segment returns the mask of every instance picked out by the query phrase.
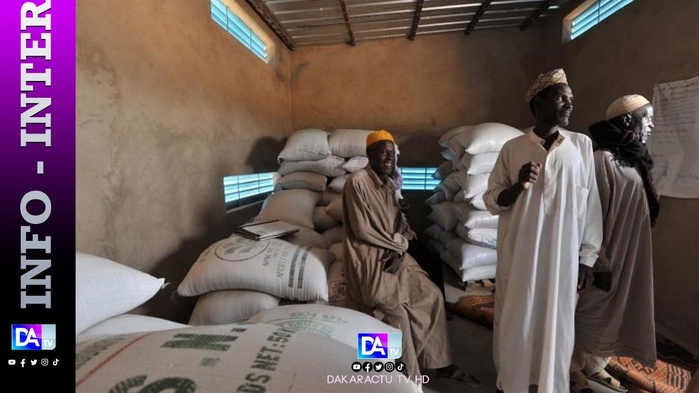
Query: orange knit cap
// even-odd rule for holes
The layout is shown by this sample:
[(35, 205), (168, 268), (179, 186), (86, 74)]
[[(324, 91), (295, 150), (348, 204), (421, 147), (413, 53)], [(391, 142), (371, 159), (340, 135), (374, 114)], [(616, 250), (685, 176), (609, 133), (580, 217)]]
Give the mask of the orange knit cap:
[(393, 136), (388, 131), (384, 130), (378, 130), (369, 134), (366, 139), (366, 145), (367, 147), (377, 142), (382, 141), (388, 141), (395, 142)]

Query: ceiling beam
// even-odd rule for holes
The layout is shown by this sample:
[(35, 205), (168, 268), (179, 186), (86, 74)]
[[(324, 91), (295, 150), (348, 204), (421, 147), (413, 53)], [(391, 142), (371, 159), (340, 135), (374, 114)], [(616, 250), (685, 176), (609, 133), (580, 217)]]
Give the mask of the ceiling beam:
[(348, 44), (352, 46), (356, 46), (356, 41), (353, 32), (350, 19), (345, 0), (339, 0), (339, 2), (341, 6), (343, 17), (344, 18), (349, 37), (349, 39)]
[(291, 37), (271, 11), (262, 0), (246, 0), (247, 2), (254, 10), (273, 31), (282, 42), (292, 51), (296, 50), (296, 45)]
[(422, 9), (424, 4), (424, 0), (417, 0), (416, 8), (412, 24), (411, 29), (407, 38), (410, 40), (414, 40), (415, 39), (420, 20), (421, 16)]
[(542, 2), (538, 8), (524, 21), (520, 27), (520, 30), (524, 30), (532, 24), (535, 20), (539, 18), (541, 14), (547, 10), (552, 4), (554, 0), (547, 0)]
[(491, 4), (491, 0), (486, 0), (481, 3), (481, 5), (476, 13), (467, 27), (464, 34), (468, 35), (472, 32), (476, 25), (487, 9), (490, 5)]

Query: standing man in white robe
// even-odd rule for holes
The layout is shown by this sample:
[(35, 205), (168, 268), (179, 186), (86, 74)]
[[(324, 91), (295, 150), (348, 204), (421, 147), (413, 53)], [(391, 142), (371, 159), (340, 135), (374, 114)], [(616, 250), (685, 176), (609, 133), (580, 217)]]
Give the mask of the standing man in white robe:
[(574, 343), (574, 316), (578, 292), (592, 282), (592, 268), (597, 258), (602, 238), (602, 215), (595, 177), (592, 142), (586, 135), (565, 130), (572, 110), (573, 96), (563, 69), (556, 69), (538, 76), (524, 96), (535, 118), (535, 125), (503, 146), (490, 177), (484, 200), (489, 211), (499, 216), (498, 235), (498, 263), (496, 275), (494, 330), (494, 357), (497, 374), (497, 389), (506, 393), (523, 393), (529, 391), (544, 393), (569, 393), (570, 364)]

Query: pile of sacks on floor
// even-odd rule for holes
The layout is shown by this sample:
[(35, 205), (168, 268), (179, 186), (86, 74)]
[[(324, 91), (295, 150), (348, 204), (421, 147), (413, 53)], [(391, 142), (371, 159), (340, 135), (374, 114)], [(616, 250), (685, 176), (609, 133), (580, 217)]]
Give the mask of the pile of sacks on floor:
[(442, 261), (449, 265), (464, 282), (495, 278), (497, 259), (497, 233), (498, 217), (491, 214), (486, 208), (483, 197), (488, 185), (488, 179), (502, 147), (508, 140), (523, 134), (520, 130), (501, 123), (488, 122), (472, 126), (462, 126), (451, 129), (440, 138), (438, 143), (442, 149), (442, 156), (445, 160), (438, 168), (433, 177), (441, 181), (433, 193), (425, 202), (432, 208), (427, 218), (433, 223), (424, 231), (430, 239), (428, 243), (438, 252)]
[[(357, 387), (351, 383), (344, 383), (336, 376), (348, 375), (351, 360), (356, 358), (357, 334), (364, 331), (395, 333), (400, 331), (367, 314), (346, 308), (317, 304), (296, 304), (269, 308), (251, 317), (246, 322), (190, 325), (137, 313), (135, 309), (143, 305), (165, 287), (165, 280), (115, 261), (93, 255), (76, 252), (76, 343), (75, 348), (76, 392), (114, 391), (130, 381), (138, 385), (159, 386), (179, 386), (166, 391), (239, 392), (355, 392)], [(241, 247), (237, 241), (211, 250), (224, 260), (229, 269), (245, 269), (246, 260), (272, 254), (265, 248), (284, 247), (272, 244)], [(391, 377), (394, 373), (383, 370), (370, 373), (374, 382), (362, 386), (362, 392), (401, 393), (422, 391), (412, 380)], [(208, 274), (227, 274), (222, 264), (214, 271), (213, 255), (206, 255), (196, 263), (205, 263), (208, 267), (198, 266), (196, 274), (203, 278), (207, 269), (213, 269)], [(224, 282), (209, 275), (209, 283), (189, 277), (188, 290), (203, 290), (207, 284), (215, 288)], [(314, 298), (313, 285), (288, 292), (293, 296)], [(274, 261), (262, 262), (258, 269), (266, 269), (269, 264), (278, 267)], [(208, 293), (229, 296), (233, 291), (220, 290)], [(226, 306), (234, 309), (238, 304), (230, 302)], [(253, 283), (255, 275), (249, 274), (248, 280)], [(222, 308), (219, 312), (228, 313)]]
[(345, 306), (346, 292), (343, 260), (342, 189), (349, 174), (365, 167), (368, 162), (366, 155), (366, 137), (372, 130), (340, 129), (329, 132), (319, 129), (301, 129), (292, 134), (277, 157), (280, 164), (278, 171), (279, 175), (275, 191), (266, 198), (253, 222), (280, 220), (299, 226), (299, 232), (282, 238), (260, 241), (250, 240), (234, 234), (211, 245), (201, 254), (179, 286), (177, 291), (180, 296), (198, 296), (189, 325), (221, 324), (242, 321), (264, 310), (289, 303), (305, 302)]

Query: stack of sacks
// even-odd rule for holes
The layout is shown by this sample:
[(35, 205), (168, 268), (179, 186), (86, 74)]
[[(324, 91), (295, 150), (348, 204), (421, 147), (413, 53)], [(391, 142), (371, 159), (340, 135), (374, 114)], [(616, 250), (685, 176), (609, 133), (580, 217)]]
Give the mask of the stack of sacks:
[(76, 270), (76, 344), (85, 341), (99, 337), (140, 332), (149, 332), (187, 327), (187, 325), (155, 317), (133, 313), (136, 309), (143, 305), (160, 291), (165, 285), (164, 280), (114, 261), (94, 255), (76, 252), (75, 266)]
[(217, 325), (243, 321), (260, 312), (278, 305), (282, 299), (299, 302), (328, 302), (328, 290), (327, 273), (334, 257), (327, 247), (301, 246), (279, 238), (256, 241), (233, 234), (229, 237), (215, 242), (202, 252), (178, 287), (176, 292), (181, 296), (190, 297), (199, 296), (189, 320), (189, 325)]
[[(199, 296), (189, 321), (190, 325), (221, 324), (245, 321), (252, 315), (287, 302), (327, 303), (344, 306), (345, 290), (343, 265), (341, 255), (344, 232), (342, 225), (342, 190), (348, 174), (363, 168), (368, 162), (365, 153), (368, 130), (338, 129), (330, 133), (320, 129), (302, 129), (292, 134), (277, 158), (280, 163), (275, 191), (266, 198), (253, 222), (280, 220), (299, 226), (299, 231), (291, 235), (262, 242), (249, 241), (234, 235), (211, 245), (199, 258), (178, 288), (180, 296)], [(256, 255), (246, 255), (263, 243), (270, 245)], [(231, 258), (240, 262), (230, 265)]]
[(451, 267), (464, 282), (494, 278), (497, 261), (496, 247), (498, 218), (487, 211), (483, 199), (483, 195), (487, 188), (489, 177), (503, 144), (512, 138), (522, 135), (521, 131), (505, 124), (491, 122), (470, 126), (457, 127), (447, 132), (438, 142), (443, 149), (442, 156), (447, 160), (439, 166), (432, 177), (441, 180), (435, 191), (425, 202), (433, 209), (427, 218), (434, 223), (425, 232), (430, 239), (429, 244), (440, 254), (440, 258)]
[(373, 130), (349, 129), (336, 129), (330, 133), (328, 140), (330, 149), (333, 155), (345, 158), (346, 162), (343, 166), (344, 174), (331, 179), (328, 189), (321, 198), (318, 209), (322, 209), (322, 213), (316, 213), (320, 216), (326, 214), (339, 222), (338, 226), (321, 228), (325, 237), (331, 243), (329, 249), (335, 257), (335, 261), (331, 264), (328, 274), (329, 300), (328, 304), (342, 307), (346, 306), (346, 284), (344, 268), (343, 243), (344, 239), (344, 228), (342, 224), (342, 193), (346, 179), (352, 173), (362, 169), (369, 163), (366, 154), (366, 138)]
[[(357, 357), (357, 331), (391, 332), (395, 331), (368, 316), (348, 309), (332, 310), (282, 309), (273, 314), (260, 316), (271, 323), (246, 323), (187, 327), (150, 333), (135, 333), (85, 341), (75, 346), (75, 367), (76, 393), (131, 391), (152, 392), (275, 392), (298, 393), (320, 392), (351, 393), (359, 390), (357, 385), (347, 381), (356, 376), (349, 372), (349, 363)], [(412, 379), (396, 377), (399, 373), (382, 370), (358, 375), (362, 393), (415, 393), (423, 391)]]
[[(330, 133), (317, 129), (304, 129), (294, 132), (277, 158), (281, 163), (278, 171), (281, 176), (276, 185), (276, 189), (282, 191), (303, 189), (319, 193), (320, 197), (316, 202), (311, 218), (312, 224), (310, 228), (322, 234), (342, 225), (342, 205), (341, 196), (345, 181), (350, 174), (363, 168), (369, 163), (365, 153), (366, 147), (366, 137), (373, 131), (354, 129), (336, 129)], [(273, 219), (269, 214), (265, 214), (263, 206), (263, 211), (258, 218)]]

